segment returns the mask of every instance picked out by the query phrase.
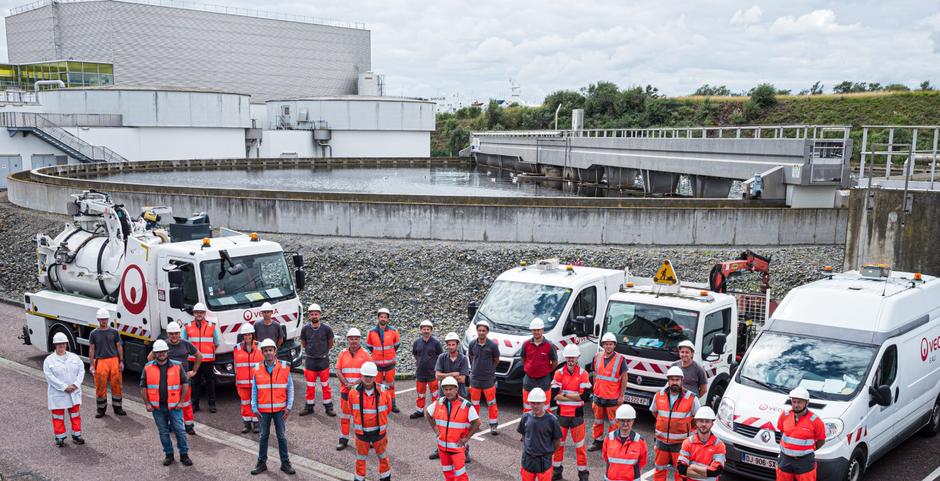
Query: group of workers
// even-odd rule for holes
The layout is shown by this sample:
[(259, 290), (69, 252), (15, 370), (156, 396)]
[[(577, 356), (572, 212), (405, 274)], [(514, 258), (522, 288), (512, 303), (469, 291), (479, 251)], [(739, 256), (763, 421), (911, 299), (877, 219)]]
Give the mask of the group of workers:
[[(573, 343), (562, 349), (563, 365), (559, 368), (555, 347), (544, 337), (544, 323), (536, 318), (529, 324), (532, 337), (523, 343), (523, 416), (517, 428), (523, 444), (520, 472), (522, 480), (545, 481), (563, 479), (564, 442), (570, 433), (575, 449), (579, 481), (589, 479), (587, 451), (600, 451), (606, 465), (604, 480), (627, 481), (638, 480), (649, 456), (646, 441), (633, 428), (637, 411), (623, 400), (627, 385), (626, 359), (615, 351), (616, 339), (610, 332), (601, 338), (601, 349), (592, 360), (593, 380), (580, 365), (580, 349)], [(499, 348), (489, 336), (489, 323), (476, 322), (477, 338), (461, 353), (459, 335), (449, 331), (442, 345), (433, 335), (433, 323), (423, 320), (411, 352), (415, 359), (417, 397), (411, 419), (425, 417), (437, 436), (437, 449), (428, 457), (439, 460), (445, 480), (468, 480), (469, 441), (481, 428), (480, 410), (485, 408), (490, 435), (498, 435), (498, 409), (495, 393), (495, 370), (499, 360)], [(367, 457), (374, 452), (381, 481), (391, 480), (392, 469), (387, 450), (390, 413), (399, 413), (395, 393), (395, 367), (401, 340), (398, 330), (390, 325), (390, 311), (378, 309), (376, 325), (364, 336), (355, 326), (346, 332), (347, 347), (341, 351), (333, 368), (340, 385), (339, 439), (336, 450), (345, 450), (354, 434), (356, 480), (365, 480)], [(201, 397), (207, 397), (210, 412), (216, 412), (211, 362), (220, 343), (217, 327), (205, 319), (205, 306), (200, 303), (193, 308), (193, 321), (184, 327), (174, 322), (167, 327), (167, 339), (155, 341), (140, 379), (141, 397), (155, 421), (164, 453), (164, 466), (175, 462), (171, 433), (175, 436), (181, 464), (191, 465), (186, 434), (194, 434), (193, 412), (199, 410)], [(725, 464), (725, 445), (711, 432), (716, 413), (698, 403), (707, 386), (704, 370), (693, 361), (694, 345), (684, 340), (678, 347), (680, 360), (667, 370), (667, 385), (654, 396), (649, 409), (655, 418), (654, 481), (697, 479), (717, 480)], [(266, 471), (268, 441), (272, 422), (277, 436), (281, 472), (295, 474), (289, 459), (285, 423), (293, 407), (294, 391), (290, 365), (276, 357), (284, 338), (269, 303), (261, 306), (262, 320), (242, 326), (233, 355), (236, 388), (241, 402), (242, 433), (259, 433), (259, 450), (253, 476)], [(776, 427), (781, 433), (777, 480), (814, 481), (816, 470), (813, 454), (825, 441), (825, 429), (820, 418), (808, 410), (809, 392), (799, 386), (790, 393), (791, 407), (780, 414)], [(70, 416), (73, 442), (82, 444), (80, 405), (84, 365), (78, 356), (66, 350), (70, 340), (61, 331), (52, 338), (55, 350), (44, 362), (56, 446), (64, 446), (67, 431), (63, 417)], [(321, 307), (313, 303), (308, 310), (308, 323), (301, 329), (301, 343), (305, 353), (305, 404), (300, 416), (314, 414), (318, 386), (326, 415), (335, 417), (329, 377), (333, 330), (321, 320)], [(89, 338), (89, 357), (96, 384), (97, 418), (106, 414), (106, 384), (110, 385), (115, 414), (124, 415), (121, 405), (121, 373), (124, 363), (120, 338), (110, 326), (107, 310), (98, 310), (99, 325)], [(590, 389), (594, 417), (591, 448), (585, 447), (584, 397)]]

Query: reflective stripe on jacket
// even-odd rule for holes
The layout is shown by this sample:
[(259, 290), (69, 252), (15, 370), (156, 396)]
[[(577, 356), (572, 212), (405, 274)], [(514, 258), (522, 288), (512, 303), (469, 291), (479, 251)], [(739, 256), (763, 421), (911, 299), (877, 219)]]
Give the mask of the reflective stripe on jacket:
[(352, 410), (353, 428), (358, 438), (368, 437), (367, 441), (376, 442), (386, 435), (389, 411), (391, 410), (391, 398), (388, 390), (381, 385), (375, 383), (371, 395), (366, 393), (364, 388), (361, 384), (349, 391), (349, 401)]
[(271, 373), (268, 373), (267, 369), (263, 362), (259, 363), (253, 370), (254, 381), (257, 391), (257, 408), (259, 413), (273, 413), (282, 411), (288, 408), (287, 404), (288, 396), (288, 383), (292, 382), (290, 376), (290, 368), (285, 361), (277, 361)]
[(647, 457), (647, 447), (645, 441), (637, 432), (632, 431), (630, 437), (624, 442), (620, 441), (619, 428), (609, 433), (603, 443), (603, 457), (607, 465), (605, 479), (609, 481), (630, 481), (639, 480), (641, 476), (641, 470), (645, 466)]
[(814, 453), (816, 441), (825, 439), (825, 426), (821, 419), (808, 409), (798, 422), (792, 411), (781, 413), (776, 428), (781, 432), (780, 449), (782, 454), (796, 458), (803, 457)]
[(468, 434), (471, 423), (469, 419), (469, 410), (472, 409), (471, 403), (464, 399), (457, 397), (453, 403), (448, 402), (446, 398), (442, 396), (438, 399), (434, 413), (434, 418), (436, 423), (438, 434), (438, 448), (451, 452), (464, 449), (459, 444), (460, 439)]
[(244, 349), (244, 342), (238, 343), (233, 351), (233, 357), (235, 372), (235, 380), (236, 386), (241, 386), (250, 387), (251, 383), (252, 370), (263, 362), (263, 355), (258, 347), (257, 341), (252, 341), (252, 348), (251, 353)]
[(614, 352), (612, 362), (606, 362), (604, 351), (595, 355), (594, 364), (594, 387), (593, 392), (594, 396), (603, 399), (615, 400), (619, 398), (621, 394), (622, 380), (621, 368), (624, 358), (621, 354)]
[(571, 395), (578, 396), (578, 401), (555, 401), (559, 407), (559, 416), (568, 417), (583, 416), (583, 407), (584, 403), (580, 397), (586, 390), (592, 388), (587, 372), (576, 365), (573, 372), (569, 372), (567, 365), (556, 371), (551, 385), (553, 389), (559, 389), (560, 394)]
[[(713, 434), (710, 435), (706, 442), (702, 442), (696, 432), (683, 442), (679, 455), (678, 463), (690, 466), (696, 465), (701, 466), (708, 470), (713, 470), (720, 467), (724, 467), (726, 460), (726, 445)], [(717, 481), (718, 477), (695, 478), (707, 481)]]
[[(360, 368), (365, 362), (373, 360), (371, 356), (364, 348), (358, 349), (355, 355), (351, 354), (348, 348), (342, 351), (338, 357), (335, 368), (337, 375), (342, 375), (346, 381), (353, 384), (358, 383), (361, 378)], [(346, 386), (341, 385), (341, 394), (348, 394), (349, 390)]]
[(670, 405), (668, 386), (655, 394), (651, 410), (656, 418), (655, 431), (656, 440), (664, 444), (672, 444), (679, 445), (690, 436), (692, 429), (692, 424), (694, 413), (699, 407), (698, 398), (690, 391), (683, 389), (674, 404)]
[[(169, 365), (166, 370), (167, 376), (166, 382), (167, 388), (167, 408), (172, 410), (178, 408), (182, 398), (182, 388), (181, 379), (182, 367), (179, 362), (168, 360)], [(157, 410), (160, 406), (160, 382), (161, 370), (156, 360), (148, 362), (145, 366), (144, 373), (146, 386), (147, 402)]]
[[(196, 321), (192, 320), (186, 327), (186, 339), (192, 343), (203, 356), (202, 362), (211, 362), (215, 360), (215, 356), (216, 346), (214, 342), (216, 325), (205, 320), (201, 321), (201, 328), (196, 325)], [(190, 356), (186, 359), (191, 363), (195, 361), (195, 356)]]
[(382, 368), (390, 368), (396, 366), (396, 359), (397, 351), (400, 346), (400, 338), (399, 333), (395, 328), (388, 326), (381, 332), (382, 327), (377, 326), (368, 332), (365, 341), (365, 346), (370, 352), (377, 367)]

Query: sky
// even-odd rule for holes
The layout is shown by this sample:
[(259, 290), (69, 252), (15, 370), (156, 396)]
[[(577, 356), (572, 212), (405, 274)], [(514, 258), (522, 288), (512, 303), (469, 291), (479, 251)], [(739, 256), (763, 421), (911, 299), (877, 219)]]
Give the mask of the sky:
[[(940, 0), (849, 1), (831, 2), (796, 0), (767, 2), (716, 0), (595, 1), (385, 0), (350, 1), (320, 0), (268, 0), (263, 8), (269, 11), (361, 22), (372, 32), (372, 69), (386, 76), (387, 94), (423, 97), (451, 97), (458, 93), (462, 99), (504, 98), (510, 96), (510, 80), (519, 86), (525, 102), (536, 104), (552, 91), (581, 88), (598, 81), (611, 81), (622, 87), (651, 84), (667, 95), (687, 95), (703, 84), (726, 85), (734, 91), (745, 91), (764, 81), (795, 93), (820, 80), (827, 92), (840, 80), (906, 84), (914, 88), (926, 79), (940, 86)], [(256, 0), (211, 0), (206, 3), (259, 9)], [(0, 0), (0, 8), (7, 9), (25, 3), (21, 0)], [(6, 58), (5, 42), (0, 57)]]

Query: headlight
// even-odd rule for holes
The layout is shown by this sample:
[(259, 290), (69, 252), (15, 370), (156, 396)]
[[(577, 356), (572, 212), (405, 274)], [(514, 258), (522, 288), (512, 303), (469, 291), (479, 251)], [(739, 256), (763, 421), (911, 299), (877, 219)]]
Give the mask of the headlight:
[(824, 423), (826, 431), (826, 440), (827, 442), (841, 435), (844, 428), (844, 425), (841, 419), (835, 418), (830, 419), (825, 419)]
[(721, 402), (717, 414), (717, 418), (724, 426), (730, 430), (733, 430), (733, 417), (735, 406), (735, 402), (725, 396)]

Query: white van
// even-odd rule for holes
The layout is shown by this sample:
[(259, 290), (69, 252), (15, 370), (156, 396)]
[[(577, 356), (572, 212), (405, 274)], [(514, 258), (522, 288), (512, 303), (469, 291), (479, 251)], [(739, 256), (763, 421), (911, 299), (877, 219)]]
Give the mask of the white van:
[(892, 271), (884, 266), (867, 266), (858, 271), (833, 275), (790, 291), (753, 345), (748, 349), (720, 405), (714, 433), (727, 444), (727, 470), (758, 478), (773, 479), (780, 436), (775, 426), (781, 412), (788, 409), (788, 391), (800, 385), (811, 392), (810, 409), (824, 420), (828, 439), (817, 452), (818, 479), (859, 481), (869, 465), (918, 431), (934, 436), (940, 429), (940, 281), (935, 277)]

